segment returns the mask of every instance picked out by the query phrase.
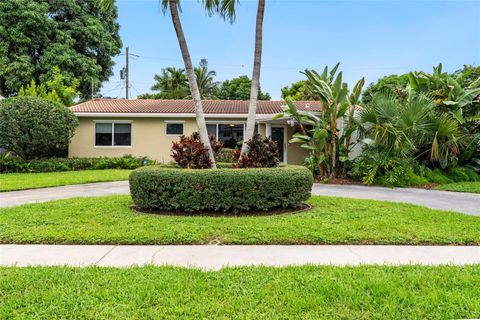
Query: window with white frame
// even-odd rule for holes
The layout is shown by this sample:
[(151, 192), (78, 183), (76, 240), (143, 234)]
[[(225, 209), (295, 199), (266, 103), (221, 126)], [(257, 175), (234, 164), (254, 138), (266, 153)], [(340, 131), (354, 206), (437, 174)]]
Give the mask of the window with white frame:
[(225, 122), (220, 122), (218, 123), (207, 123), (207, 130), (208, 134), (212, 136), (217, 140), (223, 144), (225, 148), (234, 148), (238, 147), (243, 140), (245, 129), (245, 123), (241, 123), (235, 122), (231, 123)]
[(182, 121), (166, 121), (165, 126), (166, 124), (166, 135), (169, 136), (182, 136), (184, 133), (184, 122)]
[(113, 122), (99, 122), (95, 123), (95, 146), (131, 146), (131, 128), (132, 124), (124, 122)]

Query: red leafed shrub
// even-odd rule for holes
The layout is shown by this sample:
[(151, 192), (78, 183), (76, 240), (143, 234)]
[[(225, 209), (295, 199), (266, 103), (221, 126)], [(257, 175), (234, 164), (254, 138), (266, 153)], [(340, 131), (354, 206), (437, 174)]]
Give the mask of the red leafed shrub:
[[(279, 162), (278, 153), (278, 148), (276, 142), (275, 142), (269, 138), (262, 138), (259, 134), (255, 134), (250, 140), (245, 143), (249, 146), (249, 150), (234, 166), (238, 168), (265, 168), (274, 167), (278, 166)], [(235, 150), (235, 155), (238, 159), (240, 155), (240, 150)]]
[[(202, 143), (198, 132), (194, 132), (191, 136), (182, 136), (179, 141), (173, 143), (171, 151), (173, 151), (171, 155), (175, 161), (179, 166), (183, 168), (200, 169), (211, 168), (211, 161), (208, 156), (208, 152), (206, 147)], [(209, 137), (214, 154), (223, 146), (216, 141), (213, 137)]]

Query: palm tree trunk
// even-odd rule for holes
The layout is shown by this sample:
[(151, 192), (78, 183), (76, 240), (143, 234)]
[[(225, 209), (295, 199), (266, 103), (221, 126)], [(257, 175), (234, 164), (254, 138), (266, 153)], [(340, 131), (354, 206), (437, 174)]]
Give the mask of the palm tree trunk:
[(195, 106), (196, 120), (199, 131), (200, 139), (208, 151), (208, 154), (212, 164), (211, 167), (216, 169), (216, 164), (214, 155), (208, 134), (199, 90), (194, 70), (186, 41), (179, 16), (177, 4), (177, 0), (169, 0), (169, 6), (173, 24), (175, 29), (182, 55), (191, 93)]
[(260, 84), (260, 71), (261, 67), (262, 45), (263, 23), (264, 18), (265, 0), (259, 0), (258, 5), (256, 23), (255, 43), (254, 58), (254, 62), (252, 78), (252, 83), (251, 87), (249, 108), (245, 135), (240, 157), (242, 157), (248, 150), (248, 146), (246, 142), (253, 137), (255, 126), (257, 103), (258, 96)]

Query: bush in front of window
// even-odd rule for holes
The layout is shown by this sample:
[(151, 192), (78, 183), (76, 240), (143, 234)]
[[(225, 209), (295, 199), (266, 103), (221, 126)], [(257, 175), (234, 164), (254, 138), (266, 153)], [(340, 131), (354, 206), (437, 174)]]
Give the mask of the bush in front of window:
[[(279, 157), (279, 153), (278, 148), (276, 142), (269, 138), (262, 138), (259, 134), (255, 134), (251, 139), (246, 142), (248, 148), (248, 152), (243, 155), (242, 159), (234, 166), (241, 168), (265, 168), (276, 167), (280, 162)], [(235, 150), (236, 154), (236, 158), (238, 159), (240, 155), (240, 150)]]
[[(200, 140), (200, 136), (198, 132), (194, 132), (191, 136), (181, 136), (180, 140), (172, 142), (171, 155), (174, 160), (180, 168), (201, 169), (206, 169), (211, 167), (211, 161), (208, 155), (207, 149)], [(214, 154), (223, 146), (211, 136), (210, 137), (210, 141)]]
[(104, 157), (96, 158), (57, 158), (26, 161), (18, 157), (12, 156), (11, 153), (6, 153), (0, 156), (0, 173), (27, 173), (50, 172), (68, 171), (89, 170), (114, 169), (135, 169), (144, 166), (144, 161), (146, 161), (146, 165), (155, 165), (157, 162), (146, 157), (134, 157), (130, 155), (126, 155), (121, 157), (108, 158)]
[(38, 97), (23, 96), (4, 99), (0, 101), (0, 147), (15, 154), (25, 160), (53, 157), (61, 156), (65, 154), (70, 140), (73, 136), (75, 128), (78, 126), (78, 119), (69, 109), (57, 103), (51, 102)]
[(238, 155), (236, 151), (238, 151), (236, 149), (226, 148), (221, 148), (216, 154), (216, 161), (220, 163), (234, 163), (238, 161)]
[(196, 170), (169, 168), (154, 166), (134, 170), (130, 175), (130, 189), (133, 200), (137, 207), (146, 210), (205, 213), (203, 212), (230, 212), (239, 213), (251, 211), (266, 211), (281, 208), (293, 208), (301, 206), (303, 202), (309, 198), (313, 182), (313, 176), (307, 168), (300, 166), (288, 166), (273, 168), (230, 169), (202, 170)]

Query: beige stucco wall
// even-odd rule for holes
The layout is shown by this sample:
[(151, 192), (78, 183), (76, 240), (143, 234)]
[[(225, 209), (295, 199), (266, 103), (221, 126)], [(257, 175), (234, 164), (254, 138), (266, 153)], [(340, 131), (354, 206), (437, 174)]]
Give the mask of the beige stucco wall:
[[(134, 156), (147, 156), (160, 162), (171, 162), (170, 149), (173, 141), (179, 138), (165, 135), (165, 121), (171, 120), (178, 121), (184, 121), (184, 133), (188, 135), (195, 131), (197, 127), (195, 119), (191, 118), (187, 119), (169, 118), (135, 118), (131, 119), (121, 118), (95, 118), (79, 117), (80, 123), (69, 146), (69, 157), (115, 157), (130, 154)], [(132, 124), (131, 147), (103, 147), (95, 146), (95, 120), (103, 121), (108, 120), (131, 120)]]
[[(180, 139), (177, 137), (165, 135), (165, 123), (170, 120), (175, 121), (184, 121), (184, 132), (187, 136), (197, 130), (195, 118), (133, 118), (129, 119), (125, 118), (103, 118), (81, 117), (79, 119), (80, 123), (69, 146), (69, 157), (117, 157), (129, 154), (136, 156), (147, 156), (152, 159), (165, 163), (171, 161), (170, 150), (172, 145), (172, 141)], [(113, 120), (132, 121), (132, 147), (103, 147), (95, 146), (95, 120), (102, 121)], [(297, 144), (288, 144), (287, 151), (288, 164), (301, 164), (307, 152)], [(235, 122), (242, 121), (242, 119), (218, 119), (208, 118), (206, 122), (217, 121), (230, 121)], [(259, 129), (259, 133), (265, 137), (266, 129), (265, 124), (260, 124)], [(287, 133), (290, 140), (295, 128), (288, 126)]]

